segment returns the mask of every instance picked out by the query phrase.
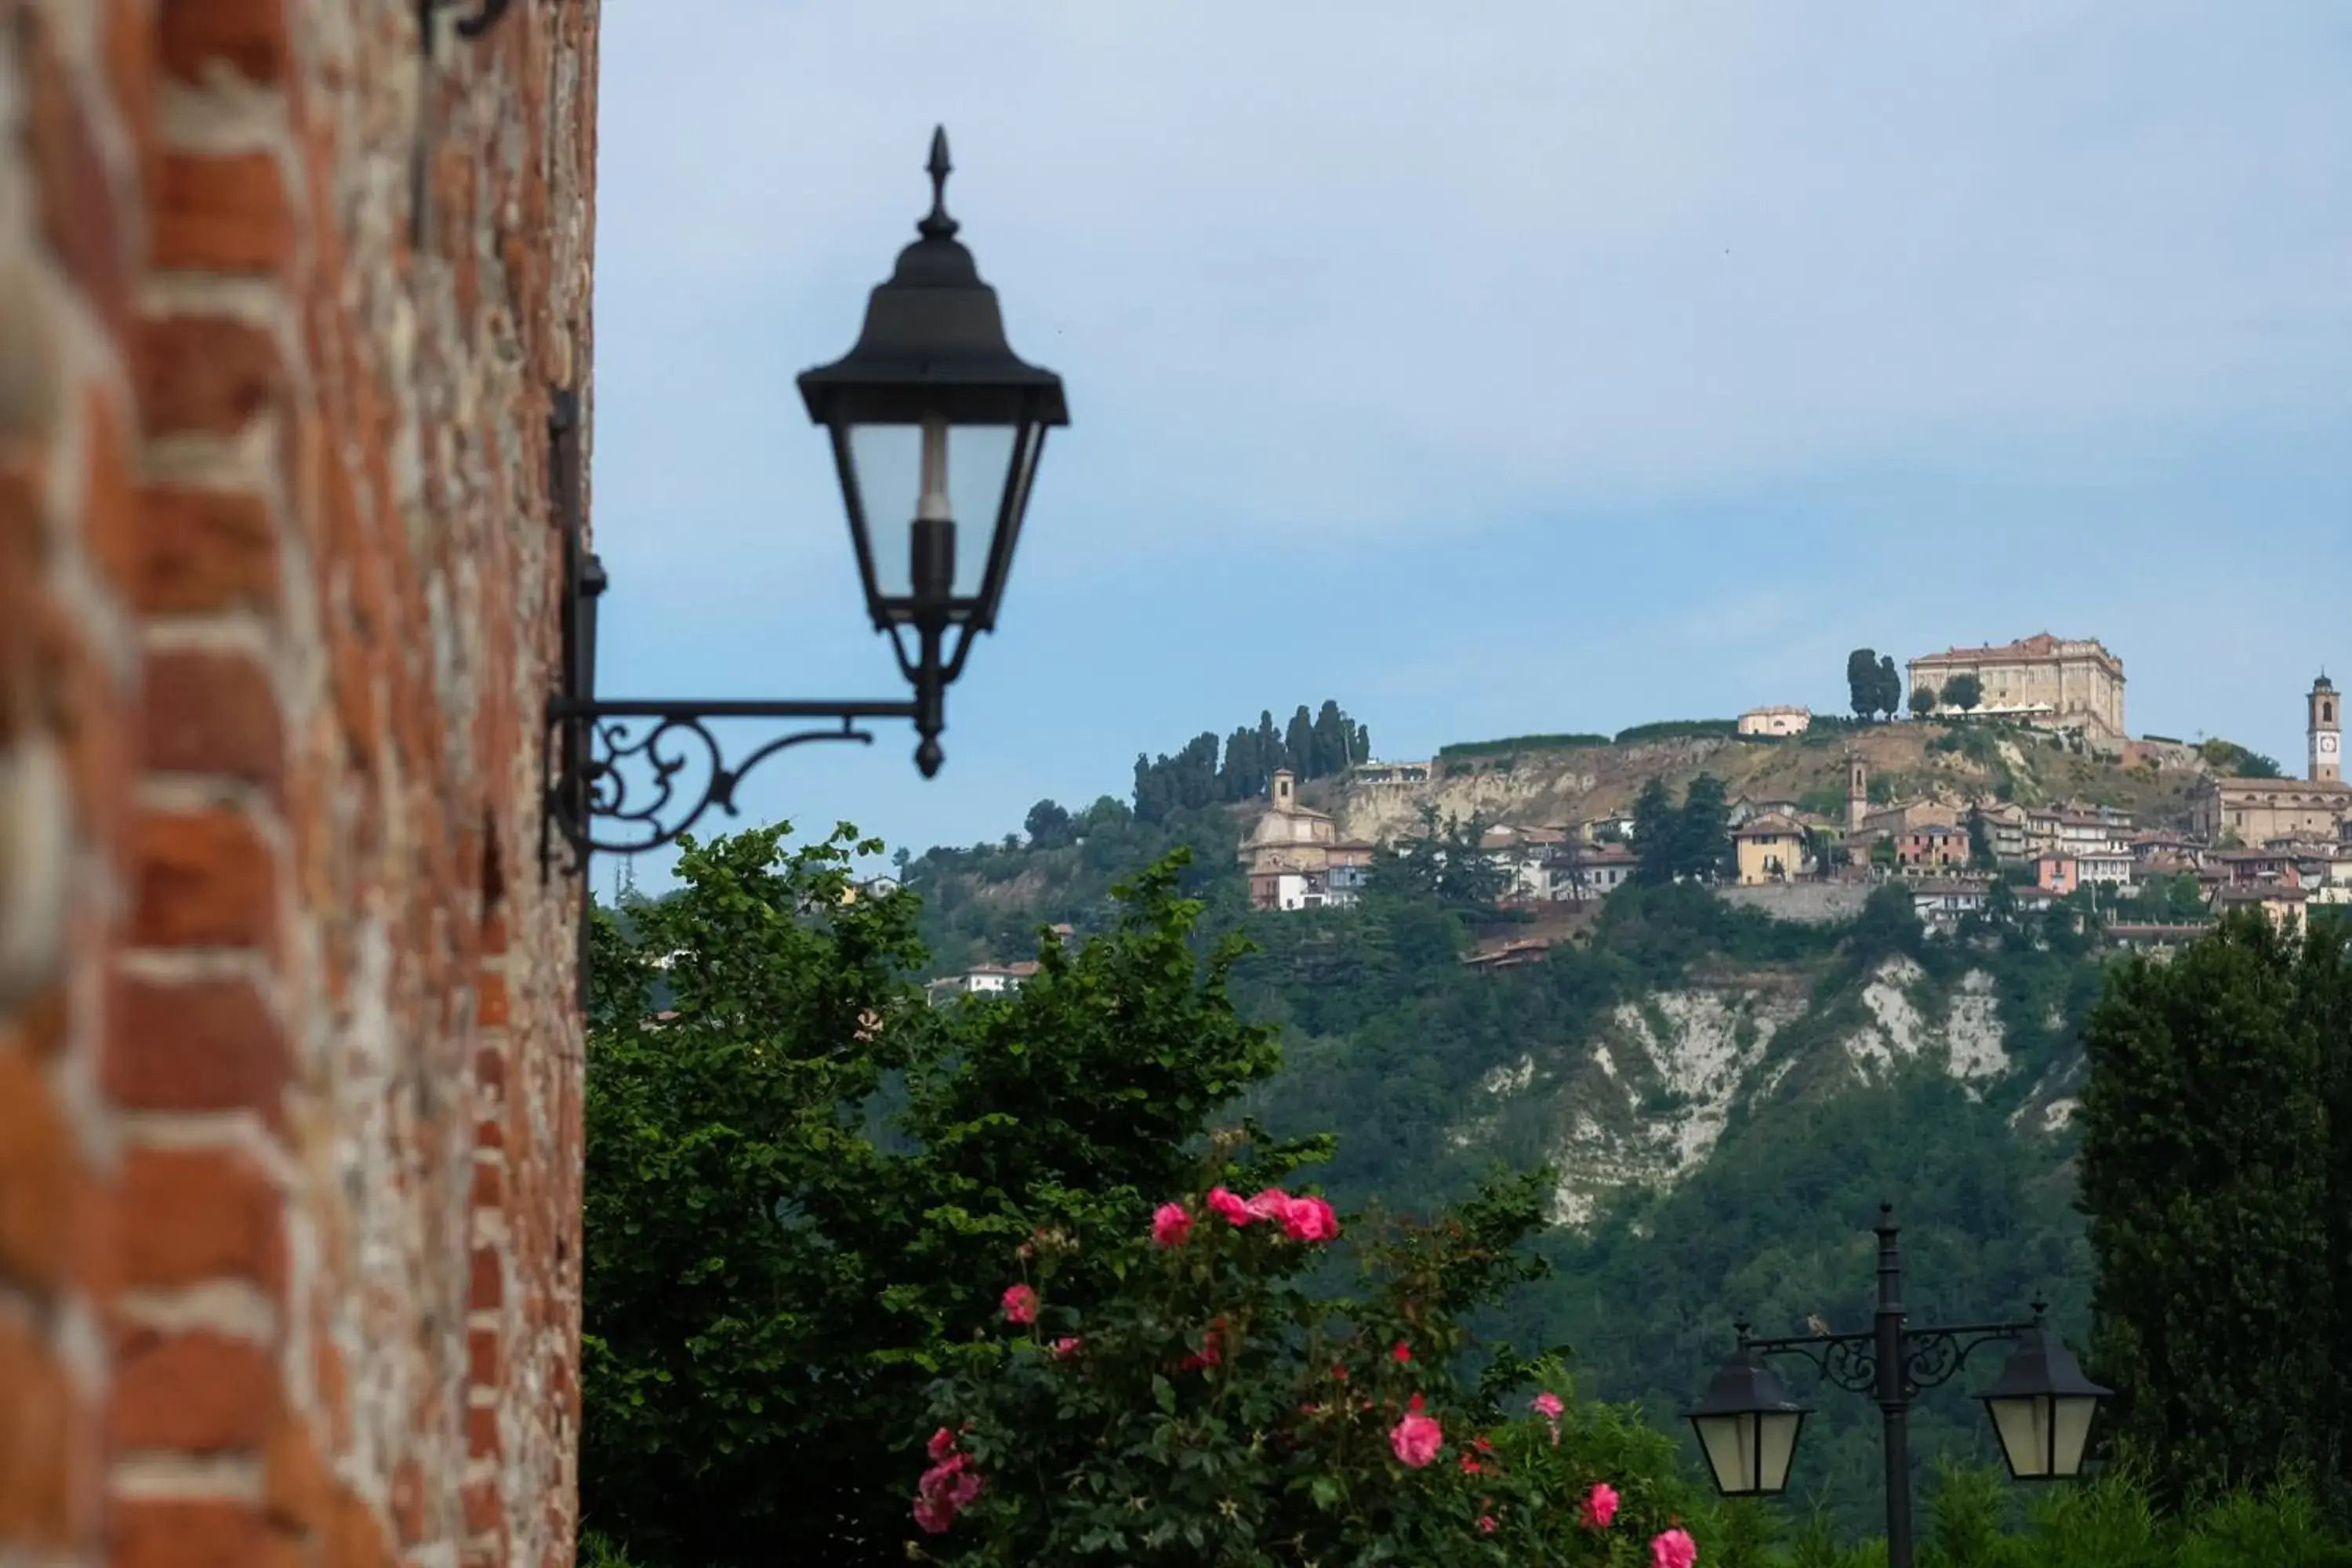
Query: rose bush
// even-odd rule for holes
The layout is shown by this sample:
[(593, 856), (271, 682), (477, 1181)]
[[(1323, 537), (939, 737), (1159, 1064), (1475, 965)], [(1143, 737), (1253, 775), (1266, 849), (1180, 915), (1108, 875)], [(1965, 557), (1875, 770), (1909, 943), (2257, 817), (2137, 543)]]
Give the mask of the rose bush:
[[(932, 1390), (936, 1436), (929, 1470), (908, 1477), (916, 1560), (968, 1563), (1370, 1564), (1573, 1563), (1687, 1568), (1715, 1514), (1677, 1470), (1672, 1444), (1628, 1412), (1576, 1403), (1558, 1355), (1528, 1360), (1495, 1346), (1475, 1387), (1454, 1376), (1478, 1354), (1462, 1316), (1538, 1271), (1517, 1247), (1539, 1223), (1540, 1184), (1532, 1177), (1498, 1182), (1460, 1209), (1429, 1223), (1339, 1217), (1320, 1196), (1270, 1188), (1244, 1200), (1208, 1172), (1191, 1193), (1169, 1199), (1106, 1260), (1124, 1286), (1084, 1310), (1055, 1299), (1062, 1250), (1034, 1244), (1006, 1257), (1004, 1291), (1034, 1310), (997, 1315)], [(1363, 1286), (1344, 1299), (1305, 1285), (1350, 1260)]]

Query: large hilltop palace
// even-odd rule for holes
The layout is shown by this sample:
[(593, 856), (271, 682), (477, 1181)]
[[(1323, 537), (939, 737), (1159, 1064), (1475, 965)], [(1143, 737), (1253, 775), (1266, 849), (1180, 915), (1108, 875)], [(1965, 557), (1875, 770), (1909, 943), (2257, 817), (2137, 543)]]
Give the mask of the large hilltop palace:
[(1981, 696), (1973, 713), (2046, 727), (2081, 729), (2087, 738), (2106, 747), (2118, 746), (2128, 735), (2125, 719), (2125, 676), (2122, 662), (2096, 638), (2062, 639), (2045, 632), (2004, 645), (1946, 650), (1911, 659), (1908, 671), (1911, 690), (1938, 696), (1931, 713), (1942, 717), (1957, 711), (1939, 699), (1958, 677), (1973, 676), (1980, 685)]

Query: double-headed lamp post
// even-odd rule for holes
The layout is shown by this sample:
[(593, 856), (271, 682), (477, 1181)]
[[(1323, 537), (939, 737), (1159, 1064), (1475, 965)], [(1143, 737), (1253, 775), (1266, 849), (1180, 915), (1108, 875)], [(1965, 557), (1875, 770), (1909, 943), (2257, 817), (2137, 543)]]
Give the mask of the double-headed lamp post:
[(2020, 1481), (2072, 1479), (2080, 1475), (2092, 1415), (2111, 1391), (2087, 1379), (2036, 1302), (2029, 1321), (1912, 1328), (1902, 1309), (1899, 1235), (1891, 1205), (1882, 1205), (1878, 1226), (1878, 1300), (1871, 1331), (1849, 1334), (1825, 1332), (1776, 1339), (1751, 1338), (1747, 1322), (1737, 1323), (1738, 1344), (1715, 1374), (1704, 1397), (1685, 1414), (1694, 1426), (1717, 1489), (1727, 1497), (1775, 1496), (1785, 1489), (1807, 1407), (1792, 1399), (1766, 1360), (1792, 1355), (1811, 1362), (1832, 1384), (1875, 1398), (1883, 1415), (1888, 1568), (1913, 1568), (1914, 1552), (1907, 1435), (1907, 1412), (1919, 1393), (1956, 1376), (1974, 1349), (1998, 1340), (2015, 1344), (1995, 1382), (1980, 1394), (2012, 1477)]

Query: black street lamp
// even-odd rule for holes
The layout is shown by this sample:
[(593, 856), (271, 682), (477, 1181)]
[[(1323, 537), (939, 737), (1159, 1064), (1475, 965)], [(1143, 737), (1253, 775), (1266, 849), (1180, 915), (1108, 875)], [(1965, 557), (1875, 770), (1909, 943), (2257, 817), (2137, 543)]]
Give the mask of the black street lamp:
[[(1008, 346), (995, 291), (983, 282), (943, 205), (949, 151), (943, 128), (934, 132), (929, 163), (933, 203), (888, 279), (872, 290), (862, 332), (847, 356), (798, 377), (810, 418), (829, 430), (867, 606), (877, 630), (889, 633), (911, 699), (864, 700), (614, 700), (595, 697), (595, 608), (607, 577), (581, 536), (578, 423), (574, 395), (559, 388), (551, 418), (551, 489), (563, 536), (565, 586), (562, 687), (549, 700), (542, 870), (549, 868), (554, 832), (571, 846), (576, 870), (591, 852), (637, 853), (674, 841), (714, 805), (733, 816), (737, 785), (754, 766), (783, 749), (815, 740), (872, 741), (860, 721), (908, 719), (920, 736), (915, 762), (927, 778), (940, 768), (945, 689), (960, 676), (974, 636), (993, 628), (1047, 427), (1069, 423), (1061, 379), (1018, 358)], [(708, 721), (733, 718), (831, 721), (772, 739), (730, 767)], [(634, 798), (621, 770), (628, 761), (651, 773), (650, 787)], [(988, 529), (974, 549), (959, 542), (959, 522)], [(608, 838), (594, 831), (599, 817), (620, 827)], [(690, 742), (700, 748), (700, 768), (689, 773)]]
[(1981, 1394), (2012, 1476), (2019, 1479), (2071, 1479), (2080, 1474), (2093, 1412), (2111, 1391), (2090, 1381), (2046, 1321), (2044, 1303), (2036, 1300), (2031, 1321), (1912, 1329), (1902, 1308), (1900, 1256), (1892, 1205), (1883, 1204), (1878, 1226), (1878, 1299), (1873, 1327), (1868, 1332), (1754, 1339), (1744, 1321), (1737, 1324), (1738, 1345), (1715, 1375), (1706, 1396), (1688, 1412), (1716, 1484), (1726, 1497), (1776, 1495), (1784, 1489), (1806, 1408), (1791, 1401), (1763, 1359), (1777, 1355), (1802, 1356), (1838, 1387), (1875, 1397), (1883, 1415), (1888, 1568), (1914, 1568), (1914, 1551), (1907, 1436), (1907, 1411), (1921, 1392), (1950, 1381), (1976, 1348), (1996, 1340), (2017, 1342), (1992, 1386)]

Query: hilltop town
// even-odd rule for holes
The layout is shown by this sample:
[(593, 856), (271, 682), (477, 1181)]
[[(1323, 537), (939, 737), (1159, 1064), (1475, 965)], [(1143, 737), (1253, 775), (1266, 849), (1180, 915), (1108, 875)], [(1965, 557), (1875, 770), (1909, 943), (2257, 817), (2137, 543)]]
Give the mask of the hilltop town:
[[(1348, 906), (1361, 895), (1376, 853), (1429, 815), (1481, 825), (1481, 848), (1508, 878), (1505, 906), (1532, 914), (1603, 900), (1633, 876), (1643, 852), (1630, 799), (1647, 778), (1703, 770), (1726, 782), (1729, 851), (1717, 878), (1727, 897), (1801, 920), (1851, 914), (1875, 886), (1899, 879), (1930, 928), (1947, 930), (2003, 898), (2030, 911), (2085, 889), (2123, 900), (2158, 878), (2192, 879), (2202, 917), (2156, 924), (2109, 921), (2102, 929), (2116, 943), (2164, 946), (2197, 931), (2220, 910), (2246, 904), (2298, 927), (2309, 904), (2352, 902), (2352, 789), (2341, 778), (2341, 698), (2324, 673), (2305, 693), (2307, 752), (2303, 777), (2244, 776), (2176, 739), (2129, 734), (2122, 661), (2097, 641), (2040, 636), (2002, 646), (1949, 649), (1908, 662), (1910, 697), (1869, 698), (1888, 712), (1885, 721), (1825, 719), (1792, 704), (1758, 707), (1727, 722), (1644, 727), (1655, 736), (1546, 737), (1457, 748), (1423, 762), (1363, 762), (1333, 783), (1322, 808), (1306, 802), (1291, 773), (1279, 770), (1240, 851), (1255, 909), (1278, 911)], [(1541, 954), (1544, 938), (1527, 935), (1473, 955), (1475, 963), (1519, 963)], [(2071, 798), (2025, 799), (2053, 772), (2080, 787)], [(2060, 768), (2029, 765), (2055, 752)], [(2231, 748), (2224, 763), (2255, 762)]]

